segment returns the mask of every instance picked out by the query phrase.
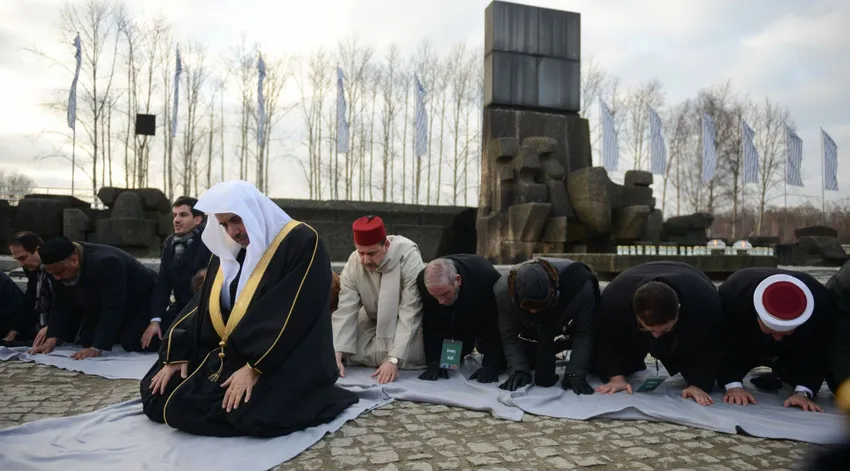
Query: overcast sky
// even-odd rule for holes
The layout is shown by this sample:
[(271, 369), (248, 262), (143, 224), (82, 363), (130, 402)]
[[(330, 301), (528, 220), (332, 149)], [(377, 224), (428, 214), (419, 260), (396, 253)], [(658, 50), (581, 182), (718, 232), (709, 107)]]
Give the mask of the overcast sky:
[[(668, 103), (694, 96), (699, 89), (730, 79), (737, 90), (757, 98), (768, 96), (790, 108), (804, 144), (805, 189), (793, 191), (820, 205), (821, 184), (820, 127), (830, 133), (839, 146), (839, 193), (827, 193), (828, 200), (850, 196), (850, 11), (850, 0), (753, 0), (743, 1), (721, 0), (527, 0), (520, 3), (579, 12), (582, 16), (582, 55), (592, 56), (603, 68), (621, 77), (625, 86), (656, 77), (664, 84)], [(488, 0), (146, 0), (130, 2), (141, 15), (163, 12), (171, 19), (179, 37), (205, 42), (212, 51), (225, 51), (245, 33), (250, 43), (262, 43), (263, 49), (279, 54), (306, 54), (319, 45), (333, 46), (339, 38), (355, 35), (379, 46), (394, 42), (407, 52), (425, 40), (442, 49), (461, 40), (483, 45), (484, 11)], [(39, 186), (70, 187), (70, 166), (60, 160), (35, 163), (32, 157), (53, 148), (51, 133), (68, 133), (63, 117), (38, 107), (55, 89), (67, 88), (70, 78), (68, 71), (35, 58), (22, 49), (32, 42), (56, 55), (72, 57), (69, 38), (58, 37), (55, 26), (62, 0), (1, 0), (0, 5), (0, 144), (0, 169), (21, 171), (35, 179)], [(279, 196), (306, 196), (286, 193)]]

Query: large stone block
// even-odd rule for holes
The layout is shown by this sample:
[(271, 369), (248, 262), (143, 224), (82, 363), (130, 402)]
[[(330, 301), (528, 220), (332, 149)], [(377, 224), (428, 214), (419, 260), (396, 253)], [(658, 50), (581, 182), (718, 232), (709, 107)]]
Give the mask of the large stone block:
[(73, 241), (87, 241), (87, 234), (94, 230), (94, 224), (85, 212), (78, 208), (68, 208), (63, 211), (63, 236)]
[(566, 125), (567, 164), (566, 168), (568, 173), (574, 171), (593, 165), (592, 158), (592, 148), (590, 138), (590, 126), (588, 120), (576, 115), (569, 115), (564, 117)]
[(63, 225), (63, 211), (72, 207), (69, 200), (58, 198), (45, 199), (32, 197), (23, 199), (19, 201), (17, 208), (13, 231), (31, 231), (40, 235), (45, 241), (62, 236), (64, 230)]
[(505, 51), (533, 55), (579, 60), (581, 47), (580, 40), (580, 14), (571, 12), (498, 1), (494, 1), (485, 10), (485, 55), (495, 51)]
[(511, 205), (508, 210), (508, 226), (507, 239), (516, 241), (531, 242), (538, 241), (547, 220), (551, 205), (547, 203), (526, 203), (528, 204)]
[(541, 57), (537, 66), (538, 80), (537, 89), (538, 93), (537, 106), (541, 108), (561, 110), (580, 110), (581, 105), (580, 84), (580, 65), (579, 61)]
[(128, 191), (120, 193), (115, 200), (112, 210), (111, 217), (118, 219), (145, 219), (145, 212), (142, 198), (136, 193)]
[(97, 221), (95, 235), (96, 243), (115, 246), (127, 249), (133, 247), (160, 247), (159, 239), (156, 234), (158, 222), (146, 219), (124, 218), (111, 218)]
[(566, 217), (560, 216), (562, 217), (549, 217), (547, 220), (540, 237), (540, 242), (555, 243), (559, 243), (564, 244), (567, 240), (567, 232), (568, 222)]
[(652, 211), (649, 206), (641, 205), (634, 205), (614, 210), (613, 217), (615, 224), (611, 236), (612, 239), (626, 241), (640, 239), (642, 226)]
[(598, 167), (588, 167), (570, 173), (567, 177), (567, 188), (569, 196), (577, 217), (588, 230), (596, 234), (609, 234), (613, 228), (611, 197), (609, 193), (610, 181), (604, 168)]
[(485, 73), (485, 104), (499, 104), (512, 106), (533, 107), (539, 106), (538, 95), (539, 97), (538, 87), (539, 83), (538, 72), (539, 61), (536, 57), (506, 52), (500, 52), (496, 51), (486, 56), (484, 61)]

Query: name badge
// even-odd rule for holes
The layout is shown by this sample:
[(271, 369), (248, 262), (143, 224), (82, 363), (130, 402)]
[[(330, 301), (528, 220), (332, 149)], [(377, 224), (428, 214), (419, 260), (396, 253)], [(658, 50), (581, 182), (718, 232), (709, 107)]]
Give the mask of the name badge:
[(452, 370), (458, 369), (460, 364), (462, 353), (462, 342), (451, 340), (444, 340), (442, 347), (442, 350), (440, 362), (440, 368)]
[(651, 392), (658, 388), (667, 378), (666, 376), (659, 376), (657, 377), (653, 377), (645, 380), (637, 390), (637, 392)]

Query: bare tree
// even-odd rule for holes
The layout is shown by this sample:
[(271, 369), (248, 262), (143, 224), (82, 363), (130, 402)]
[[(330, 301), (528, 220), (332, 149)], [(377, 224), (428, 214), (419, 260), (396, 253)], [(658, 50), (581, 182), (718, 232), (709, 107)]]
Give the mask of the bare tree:
[[(430, 203), (431, 187), (431, 173), (432, 163), (431, 158), (433, 150), (432, 140), (433, 134), (433, 125), (435, 117), (433, 102), (436, 95), (435, 85), (437, 76), (439, 76), (439, 69), (440, 63), (432, 48), (428, 42), (423, 42), (419, 47), (416, 58), (416, 68), (419, 74), (420, 80), (426, 92), (426, 101), (425, 106), (428, 113), (428, 153), (425, 165), (427, 186), (425, 203)], [(417, 157), (416, 180), (416, 185), (414, 201), (419, 204), (423, 203), (420, 197), (421, 187), (422, 165), (421, 158)]]
[(629, 151), (632, 157), (634, 169), (649, 169), (648, 165), (649, 143), (647, 136), (649, 128), (649, 119), (648, 108), (658, 109), (664, 104), (664, 95), (660, 81), (652, 79), (637, 86), (627, 93), (625, 100), (625, 108), (628, 113), (625, 135)]
[(785, 147), (786, 124), (793, 126), (789, 110), (766, 97), (756, 111), (753, 129), (756, 130), (754, 138), (759, 157), (759, 169), (757, 187), (758, 202), (757, 223), (756, 230), (758, 234), (764, 234), (765, 227), (763, 223), (767, 204), (772, 198), (774, 190), (784, 184)]
[[(144, 61), (143, 65), (144, 69), (143, 73), (137, 74), (133, 80), (137, 88), (135, 106), (134, 111), (140, 111), (146, 114), (151, 114), (153, 107), (153, 97), (157, 87), (155, 73), (159, 65), (159, 59), (162, 50), (169, 48), (170, 26), (166, 18), (160, 15), (154, 18), (144, 26), (143, 32), (140, 36), (141, 40), (141, 51), (138, 55), (142, 57)], [(151, 145), (149, 136), (143, 136), (138, 142), (138, 156), (133, 173), (136, 177), (136, 187), (148, 186), (150, 180), (150, 157)], [(138, 83), (141, 77), (144, 83)]]
[(202, 162), (200, 153), (203, 147), (203, 141), (206, 137), (206, 133), (202, 126), (205, 119), (202, 103), (203, 98), (202, 91), (209, 76), (209, 72), (206, 66), (206, 52), (202, 45), (195, 43), (188, 43), (181, 51), (183, 62), (183, 78), (185, 87), (183, 92), (185, 116), (184, 121), (183, 143), (181, 151), (182, 163), (180, 174), (182, 178), (182, 189), (185, 194), (198, 194), (197, 178), (199, 173), (198, 162)]
[(310, 199), (319, 199), (323, 198), (322, 175), (322, 115), (332, 82), (332, 77), (328, 70), (331, 66), (329, 54), (323, 49), (319, 48), (311, 54), (309, 58), (300, 62), (299, 73), (295, 75), (295, 81), (300, 94), (299, 104), (306, 133), (305, 144), (307, 148), (308, 160), (307, 165), (301, 164), (305, 178), (308, 182), (309, 194)]
[(16, 171), (7, 172), (0, 167), (0, 199), (12, 201), (16, 201), (26, 195), (31, 193), (35, 187), (35, 183), (33, 179)]
[(676, 189), (676, 216), (681, 215), (681, 196), (683, 189), (682, 168), (687, 165), (689, 160), (687, 154), (689, 150), (688, 144), (693, 131), (689, 117), (691, 110), (692, 103), (688, 100), (673, 108), (666, 128), (671, 131), (668, 135), (669, 145), (669, 158), (664, 178), (662, 197), (663, 209), (667, 210), (666, 195), (668, 183), (673, 176), (672, 186)]
[(395, 157), (394, 138), (394, 124), (398, 114), (397, 91), (397, 75), (401, 66), (400, 52), (396, 44), (391, 44), (388, 48), (384, 59), (382, 75), (383, 80), (381, 93), (382, 105), (381, 121), (382, 129), (383, 170), (382, 179), (382, 201), (387, 202), (389, 194), (392, 190), (392, 172), (391, 163)]
[(356, 130), (358, 122), (363, 119), (361, 101), (365, 92), (368, 70), (373, 58), (375, 50), (372, 45), (362, 45), (356, 37), (350, 37), (338, 43), (338, 53), (341, 65), (346, 75), (346, 79), (344, 83), (344, 91), (347, 97), (348, 113), (347, 118), (350, 129), (354, 131), (351, 135), (352, 139), (349, 145), (349, 151), (346, 157), (345, 168), (344, 190), (346, 199), (353, 199), (353, 186), (356, 161), (363, 161), (363, 155), (354, 151), (360, 149), (354, 145), (354, 139), (358, 137)]
[(609, 74), (601, 68), (591, 55), (582, 59), (581, 64), (580, 85), (581, 101), (580, 108), (581, 106), (580, 116), (587, 118), (589, 110), (598, 97), (608, 96), (607, 91), (611, 84), (611, 78)]
[(463, 114), (469, 110), (466, 105), (472, 92), (471, 88), (475, 72), (473, 71), (474, 63), (471, 56), (467, 51), (465, 44), (461, 43), (454, 46), (448, 59), (449, 79), (449, 95), (451, 115), (451, 127), (449, 131), (453, 142), (453, 160), (448, 164), (452, 171), (452, 204), (457, 205), (458, 197), (461, 191), (465, 190), (461, 180), (465, 180), (468, 155), (468, 146), (464, 146), (467, 150), (465, 157), (463, 153), (465, 148), (459, 146), (464, 138), (465, 130), (461, 128)]
[(283, 105), (282, 98), (282, 93), (286, 83), (292, 75), (291, 64), (287, 59), (278, 59), (276, 60), (266, 60), (266, 78), (264, 82), (264, 93), (266, 117), (263, 130), (264, 136), (263, 146), (260, 150), (257, 163), (257, 168), (259, 187), (263, 192), (269, 192), (268, 183), (271, 144), (273, 132), (280, 121), (292, 108)]

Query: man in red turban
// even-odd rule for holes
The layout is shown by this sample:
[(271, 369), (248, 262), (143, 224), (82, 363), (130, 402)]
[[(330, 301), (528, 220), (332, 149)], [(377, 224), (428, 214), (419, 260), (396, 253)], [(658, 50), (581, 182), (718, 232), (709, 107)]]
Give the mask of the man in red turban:
[(352, 225), (355, 248), (341, 274), (338, 309), (332, 314), (335, 352), (340, 376), (344, 376), (344, 364), (377, 367), (373, 375), (381, 385), (394, 381), (400, 368), (410, 369), (424, 367), (425, 362), (421, 328), (423, 304), (416, 284), (417, 276), (424, 266), (418, 246), (407, 238), (397, 235), (387, 235), (383, 222), (379, 216), (365, 216), (356, 220)]

